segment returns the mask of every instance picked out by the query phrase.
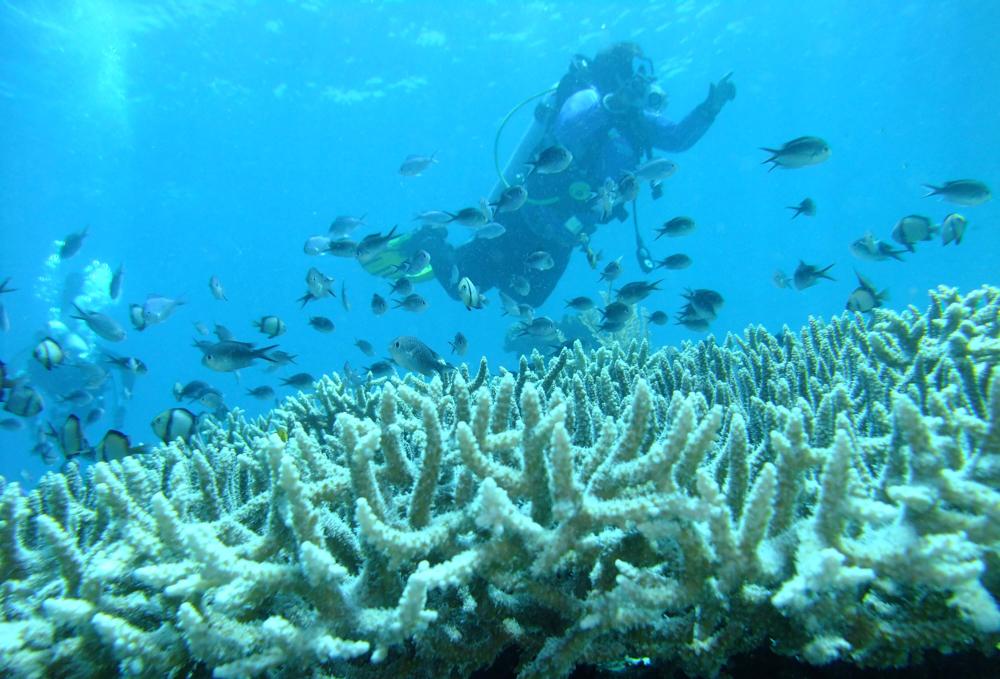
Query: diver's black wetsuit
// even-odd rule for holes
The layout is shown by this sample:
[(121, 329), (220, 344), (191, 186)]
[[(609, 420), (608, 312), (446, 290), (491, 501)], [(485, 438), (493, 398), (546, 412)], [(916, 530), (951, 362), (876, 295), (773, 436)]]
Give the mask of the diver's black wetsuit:
[[(589, 198), (608, 178), (616, 180), (639, 165), (644, 152), (655, 148), (667, 151), (683, 151), (691, 147), (710, 127), (725, 100), (711, 95), (678, 123), (670, 122), (656, 110), (635, 108), (621, 113), (613, 113), (602, 103), (603, 95), (596, 84), (576, 91), (563, 100), (539, 149), (559, 143), (573, 152), (573, 162), (565, 172), (550, 175), (532, 174), (525, 181), (529, 201), (517, 211), (497, 214), (494, 220), (504, 225), (506, 232), (496, 239), (475, 239), (454, 249), (444, 241), (441, 232), (427, 229), (417, 233), (410, 248), (424, 248), (429, 252), (435, 275), (449, 294), (457, 298), (457, 277), (468, 276), (482, 292), (497, 287), (519, 302), (539, 306), (547, 299), (563, 274), (574, 248), (580, 243), (580, 233), (592, 234), (602, 220)], [(555, 266), (545, 271), (530, 270), (524, 264), (526, 256), (535, 251), (547, 251), (552, 257)], [(527, 277), (531, 287), (528, 295), (519, 295), (511, 288), (511, 278), (516, 275)], [(627, 214), (619, 204), (609, 219), (625, 220)], [(631, 242), (632, 234), (623, 230), (622, 236)]]

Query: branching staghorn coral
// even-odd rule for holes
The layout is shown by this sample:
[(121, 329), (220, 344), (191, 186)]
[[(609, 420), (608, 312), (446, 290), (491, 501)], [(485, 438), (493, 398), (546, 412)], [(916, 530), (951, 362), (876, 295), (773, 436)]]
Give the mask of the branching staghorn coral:
[(566, 676), (579, 663), (609, 664), (644, 656), (696, 675), (715, 675), (732, 656), (765, 644), (815, 665), (837, 660), (878, 667), (916, 663), (928, 649), (991, 648), (1000, 638), (1000, 379), (993, 373), (1000, 351), (1000, 291), (985, 287), (964, 297), (942, 287), (925, 313), (876, 310), (870, 322), (854, 314), (773, 335), (756, 326), (737, 336), (651, 352), (645, 342), (522, 360), (518, 373), (490, 377), (484, 361), (473, 378), (464, 366), (446, 380), (396, 379), (355, 391), (335, 376), (322, 379), (315, 394), (290, 399), (266, 417), (249, 423), (236, 413), (207, 429), (197, 450), (176, 442), (141, 457), (46, 476), (31, 494), (5, 483), (0, 500), (0, 672), (14, 676), (190, 676), (462, 676), (490, 664), (508, 645), (520, 648), (522, 677)]

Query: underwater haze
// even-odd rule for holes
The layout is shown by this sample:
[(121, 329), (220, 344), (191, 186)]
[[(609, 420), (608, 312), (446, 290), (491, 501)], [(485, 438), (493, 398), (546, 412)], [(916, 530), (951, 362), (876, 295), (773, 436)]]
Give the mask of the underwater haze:
[[(608, 305), (601, 271), (620, 256), (623, 270), (611, 286), (662, 279), (659, 288), (633, 306), (626, 328), (592, 331), (595, 344), (647, 333), (652, 347), (682, 344), (760, 324), (772, 332), (840, 314), (859, 288), (886, 308), (925, 307), (928, 290), (943, 284), (966, 290), (998, 282), (1000, 231), (997, 200), (930, 196), (926, 187), (967, 179), (995, 189), (1000, 178), (1000, 54), (995, 46), (1000, 4), (991, 0), (952, 2), (444, 2), (7, 1), (0, 4), (0, 277), (12, 291), (0, 294), (6, 320), (0, 343), (8, 384), (33, 385), (46, 404), (39, 414), (0, 412), (0, 474), (28, 482), (64, 462), (59, 436), (70, 413), (84, 421), (84, 437), (93, 445), (111, 428), (128, 435), (132, 446), (159, 442), (149, 422), (171, 407), (218, 416), (234, 407), (256, 416), (299, 389), (279, 383), (294, 374), (356, 373), (387, 357), (392, 339), (411, 335), (452, 364), (487, 357), (494, 372), (517, 369), (520, 350), (556, 351), (564, 335), (527, 336), (534, 344), (504, 345), (512, 319), (497, 292), (465, 270), (440, 274), (452, 284), (467, 273), (488, 303), (471, 310), (431, 276), (413, 283), (427, 309), (371, 311), (373, 293), (393, 304), (388, 277), (365, 269), (357, 256), (306, 255), (303, 244), (312, 236), (330, 238), (329, 226), (341, 214), (365, 218), (350, 236), (418, 233), (417, 212), (477, 208), (531, 124), (538, 95), (560, 82), (575, 54), (591, 58), (623, 40), (639, 45), (668, 100), (660, 115), (680, 122), (723, 82), (734, 86), (713, 102), (711, 123), (688, 150), (653, 150), (678, 166), (653, 194), (645, 181), (635, 202), (622, 201), (621, 173), (611, 176), (611, 202), (626, 211), (571, 247), (569, 263), (533, 316), (573, 323), (565, 301), (581, 295)], [(266, 353), (239, 370), (209, 368), (192, 340), (219, 341), (198, 331), (219, 323), (258, 348), (276, 344), (297, 362), (271, 371)], [(504, 266), (504, 281), (535, 266), (503, 259), (509, 236), (483, 240), (483, 278)], [(790, 151), (769, 167), (767, 151), (807, 136), (829, 145), (829, 156), (798, 166)], [(122, 342), (109, 342), (73, 316), (72, 302), (115, 320), (128, 334)], [(685, 253), (692, 265), (644, 272), (637, 260), (632, 214), (654, 259)], [(685, 290), (713, 290), (725, 301), (703, 313), (682, 311)], [(66, 357), (49, 371), (31, 354), (46, 335), (56, 340)], [(175, 383), (207, 382), (220, 399), (174, 399)], [(799, 291), (792, 280), (800, 261), (824, 269), (829, 277)], [(311, 266), (335, 295), (300, 303)], [(665, 222), (686, 215), (697, 225), (688, 234), (656, 236)], [(447, 243), (458, 248), (483, 226), (447, 225)], [(271, 340), (251, 324), (268, 316), (279, 317), (288, 330)], [(103, 352), (140, 359), (148, 373), (109, 365)], [(926, 232), (912, 238), (898, 228), (908, 215), (926, 216)], [(580, 207), (592, 217), (603, 187), (590, 183)], [(867, 259), (850, 247), (869, 232), (878, 246)], [(87, 229), (78, 252), (59, 258), (68, 236)], [(951, 214), (964, 216), (958, 239), (941, 236)], [(147, 305), (147, 328), (130, 323), (130, 305)], [(123, 264), (125, 274), (118, 300), (108, 294), (111, 276)], [(426, 157), (419, 174), (399, 171), (410, 155)], [(468, 353), (458, 357), (449, 346), (459, 331), (468, 339)], [(106, 378), (88, 382), (78, 373), (102, 365)], [(399, 376), (421, 363), (392, 356)], [(308, 321), (326, 316), (336, 328), (321, 333)], [(792, 218), (792, 208), (808, 197), (816, 208)], [(658, 310), (670, 314), (667, 324), (640, 321)], [(227, 299), (216, 299), (208, 285), (217, 275)], [(275, 397), (253, 398), (247, 390), (272, 386)], [(355, 341), (371, 342), (375, 356), (362, 354)]]

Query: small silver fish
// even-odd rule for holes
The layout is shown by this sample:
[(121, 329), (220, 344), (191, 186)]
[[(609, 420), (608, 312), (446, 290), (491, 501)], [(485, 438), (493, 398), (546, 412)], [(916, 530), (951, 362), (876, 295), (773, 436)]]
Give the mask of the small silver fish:
[(761, 163), (763, 164), (772, 163), (769, 172), (778, 167), (785, 169), (801, 168), (821, 163), (830, 158), (831, 152), (829, 145), (822, 139), (817, 137), (805, 136), (787, 142), (779, 149), (760, 147), (772, 155)]
[(524, 262), (526, 268), (538, 271), (546, 271), (553, 268), (555, 264), (554, 260), (551, 254), (546, 251), (535, 251), (526, 256)]
[(951, 213), (945, 217), (941, 225), (941, 229), (942, 245), (945, 246), (953, 242), (958, 246), (961, 242), (967, 227), (968, 221), (963, 215), (956, 213)]
[(436, 373), (441, 374), (453, 368), (442, 357), (416, 337), (408, 336), (399, 336), (390, 342), (388, 350), (393, 360), (404, 369), (416, 372), (425, 375), (430, 375)]
[(116, 301), (120, 298), (124, 280), (125, 269), (123, 264), (120, 264), (113, 276), (110, 283), (109, 290), (109, 294), (112, 300)]
[(410, 177), (419, 176), (432, 165), (437, 163), (436, 152), (428, 156), (416, 155), (414, 154), (408, 155), (399, 168), (399, 174)]
[(328, 248), (328, 253), (335, 257), (350, 258), (355, 258), (357, 254), (358, 245), (355, 241), (343, 239), (341, 240), (330, 240)]
[(992, 198), (991, 192), (987, 185), (980, 181), (969, 179), (963, 179), (945, 182), (942, 186), (924, 185), (929, 192), (923, 197), (938, 196), (947, 201), (964, 206), (974, 206), (982, 204), (988, 201)]
[(486, 240), (494, 239), (499, 237), (506, 233), (506, 228), (503, 224), (496, 222), (491, 222), (476, 230), (474, 237), (475, 239)]
[(677, 164), (673, 161), (662, 158), (657, 158), (648, 161), (636, 169), (633, 175), (637, 182), (642, 182), (647, 181), (654, 185), (657, 185), (675, 174), (678, 168)]
[(275, 397), (275, 391), (271, 386), (263, 385), (247, 391), (248, 395), (259, 400), (269, 400)]
[(606, 265), (600, 276), (600, 280), (607, 280), (609, 283), (617, 279), (621, 274), (623, 270), (621, 264), (622, 257), (621, 256)]
[(166, 321), (176, 310), (180, 306), (185, 304), (185, 300), (168, 298), (160, 295), (150, 294), (143, 304), (143, 317), (146, 327)]
[(772, 281), (776, 287), (783, 289), (790, 287), (792, 283), (791, 279), (785, 273), (780, 270), (775, 270), (772, 276)]
[(355, 255), (358, 261), (362, 264), (367, 263), (383, 252), (387, 248), (390, 241), (395, 238), (398, 225), (395, 225), (384, 235), (379, 232), (365, 236), (358, 244)]
[(685, 216), (678, 216), (667, 221), (658, 229), (656, 239), (658, 239), (662, 236), (675, 237), (684, 236), (694, 232), (696, 228), (696, 223), (692, 218)]
[(851, 243), (849, 247), (850, 252), (857, 258), (868, 261), (883, 261), (890, 258), (903, 261), (900, 255), (906, 251), (895, 249), (889, 244), (875, 238), (873, 234), (869, 231), (865, 235)]
[(126, 339), (126, 334), (124, 330), (116, 321), (106, 314), (94, 311), (85, 311), (75, 304), (74, 307), (79, 315), (72, 315), (71, 318), (82, 320), (94, 333), (106, 340), (114, 342), (118, 342)]
[(563, 146), (559, 145), (554, 145), (540, 151), (534, 160), (527, 162), (529, 169), (527, 173), (529, 175), (533, 172), (541, 175), (550, 174), (557, 174), (567, 169), (572, 162), (573, 156), (571, 152)]
[(330, 252), (331, 244), (331, 238), (320, 235), (315, 235), (308, 238), (304, 243), (303, 250), (306, 255), (315, 256), (323, 255)]
[(349, 237), (352, 232), (360, 226), (365, 224), (366, 214), (359, 217), (355, 217), (347, 215), (341, 215), (336, 217), (329, 227), (329, 233), (332, 238), (337, 239), (343, 239)]
[(800, 262), (793, 275), (793, 279), (794, 285), (797, 290), (802, 290), (813, 286), (821, 279), (826, 279), (832, 281), (836, 280), (826, 273), (834, 264), (829, 265), (823, 268), (808, 264), (800, 260)]
[(88, 233), (89, 226), (79, 232), (71, 233), (65, 238), (59, 252), (60, 259), (65, 260), (76, 254), (81, 248)]
[(689, 268), (692, 264), (692, 257), (682, 253), (677, 253), (658, 261), (655, 265), (659, 268), (662, 268), (670, 270), (680, 270)]
[(308, 322), (311, 327), (320, 332), (326, 333), (333, 332), (335, 328), (333, 321), (326, 317), (322, 316), (312, 316)]
[(273, 357), (267, 356), (267, 352), (273, 349), (278, 345), (270, 345), (256, 350), (252, 344), (232, 341), (223, 341), (207, 347), (202, 358), (202, 364), (213, 370), (221, 372), (231, 372), (248, 366), (258, 359), (273, 361)]
[(509, 284), (511, 291), (522, 297), (524, 297), (530, 294), (531, 288), (530, 281), (523, 276), (514, 273), (511, 277)]
[(356, 339), (354, 343), (357, 348), (363, 353), (367, 356), (372, 357), (375, 355), (375, 349), (371, 343), (363, 339)]
[(473, 228), (479, 228), (485, 226), (490, 220), (491, 215), (488, 207), (485, 201), (482, 201), (480, 206), (463, 208), (456, 213), (449, 213), (451, 220), (465, 226)]
[(468, 347), (468, 339), (460, 332), (456, 332), (453, 340), (449, 342), (452, 352), (453, 353), (459, 356), (463, 356), (467, 353)]
[(637, 281), (628, 283), (616, 290), (617, 300), (629, 305), (635, 304), (644, 299), (653, 292), (661, 289), (657, 286), (663, 282), (662, 279), (653, 282), (641, 281)]
[(377, 316), (384, 314), (388, 308), (386, 300), (381, 296), (376, 293), (373, 293), (371, 304), (372, 313)]
[(453, 216), (448, 212), (437, 210), (430, 210), (418, 213), (414, 216), (414, 221), (419, 221), (426, 224), (431, 224), (444, 225), (453, 221)]
[(304, 372), (300, 372), (281, 380), (281, 385), (301, 389), (312, 387), (316, 380), (311, 374)]
[(579, 296), (566, 301), (566, 306), (576, 311), (583, 312), (595, 308), (595, 302), (589, 297), (583, 296)]
[(815, 216), (816, 212), (816, 207), (815, 203), (812, 199), (807, 197), (802, 200), (797, 206), (786, 206), (786, 209), (794, 210), (791, 219), (795, 219), (798, 215), (804, 215), (810, 217)]
[(428, 305), (425, 299), (417, 293), (411, 293), (401, 300), (396, 300), (393, 308), (401, 308), (407, 311), (416, 312), (422, 312), (426, 310)]
[(513, 185), (504, 189), (496, 201), (489, 205), (494, 208), (495, 213), (514, 212), (524, 205), (528, 197), (528, 193), (524, 186), (520, 185)]

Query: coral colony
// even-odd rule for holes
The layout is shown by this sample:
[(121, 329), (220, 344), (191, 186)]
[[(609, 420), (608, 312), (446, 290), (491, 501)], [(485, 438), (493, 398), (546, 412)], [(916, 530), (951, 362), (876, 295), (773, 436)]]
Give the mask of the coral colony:
[(1000, 290), (985, 287), (966, 296), (939, 287), (927, 312), (874, 310), (871, 322), (856, 313), (775, 335), (755, 326), (719, 345), (714, 339), (651, 353), (643, 340), (586, 353), (578, 345), (547, 362), (536, 352), (513, 373), (490, 376), (486, 362), (426, 381), (409, 375), (354, 390), (337, 376), (323, 378), (314, 394), (292, 397), (267, 416), (250, 423), (234, 412), (187, 444), (178, 440), (147, 454), (46, 475), (29, 494), (6, 482), (0, 504), (0, 669), (14, 676), (394, 676), (465, 676), (517, 646), (522, 677), (565, 677), (580, 662), (610, 667), (629, 657), (670, 664), (692, 675), (713, 675), (733, 656), (763, 646), (816, 665), (839, 660), (883, 668), (917, 661), (927, 650), (989, 649), (1000, 639), (1000, 490), (1000, 380), (993, 369), (1000, 357)]

